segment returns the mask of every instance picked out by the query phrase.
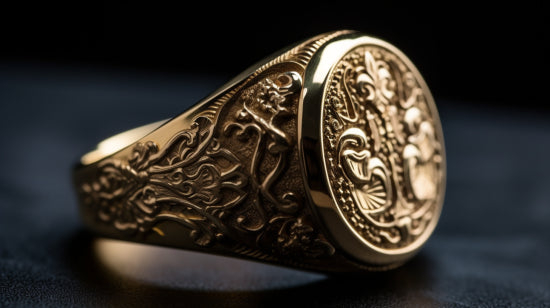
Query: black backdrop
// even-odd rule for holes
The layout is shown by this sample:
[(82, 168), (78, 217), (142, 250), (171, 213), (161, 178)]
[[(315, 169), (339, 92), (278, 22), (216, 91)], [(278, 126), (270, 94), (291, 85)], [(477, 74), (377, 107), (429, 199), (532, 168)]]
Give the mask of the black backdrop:
[[(194, 3), (195, 8), (155, 1), (150, 3), (82, 1), (64, 4), (22, 2), (0, 5), (0, 232), (0, 307), (154, 307), (161, 306), (240, 307), (550, 307), (550, 190), (550, 127), (548, 101), (548, 8), (523, 1), (507, 6), (499, 5), (480, 7), (481, 2), (446, 3), (431, 7), (412, 1), (405, 4), (372, 1), (301, 4), (294, 1), (257, 1), (251, 14), (234, 2), (219, 5), (206, 1)], [(96, 142), (119, 131), (177, 114), (255, 61), (288, 44), (316, 34), (342, 28), (356, 29), (388, 40), (403, 50), (419, 67), (435, 95), (445, 133), (448, 169), (446, 200), (438, 228), (419, 255), (395, 271), (351, 277), (334, 277), (172, 249), (124, 244), (90, 236), (79, 221), (73, 187), (70, 182), (71, 165)]]
[(134, 1), (74, 1), (62, 4), (45, 1), (39, 4), (27, 2), (9, 5), (0, 10), (2, 29), (0, 56), (1, 62), (43, 62), (47, 63), (107, 67), (120, 67), (159, 72), (193, 72), (201, 75), (214, 74), (223, 78), (229, 78), (263, 57), (289, 44), (319, 33), (345, 28), (358, 30), (388, 40), (401, 49), (415, 62), (427, 80), (436, 98), (524, 106), (548, 110), (544, 94), (548, 81), (548, 46), (549, 11), (542, 1), (535, 3), (516, 1), (509, 5), (482, 5), (481, 1), (442, 2), (436, 5), (420, 4), (416, 1), (400, 2), (361, 1), (356, 3), (343, 1), (319, 2), (275, 1), (260, 1), (248, 6), (235, 2), (214, 3), (210, 1), (199, 1), (190, 6), (153, 1), (142, 3)]

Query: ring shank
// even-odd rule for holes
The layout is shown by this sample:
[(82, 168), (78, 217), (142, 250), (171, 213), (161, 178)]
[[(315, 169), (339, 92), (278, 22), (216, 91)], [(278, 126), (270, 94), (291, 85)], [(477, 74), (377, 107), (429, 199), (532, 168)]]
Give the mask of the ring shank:
[(118, 134), (108, 138), (100, 142), (95, 149), (83, 155), (81, 159), (81, 165), (89, 165), (99, 161), (131, 145), (146, 136), (167, 122), (169, 120), (162, 120), (135, 128)]

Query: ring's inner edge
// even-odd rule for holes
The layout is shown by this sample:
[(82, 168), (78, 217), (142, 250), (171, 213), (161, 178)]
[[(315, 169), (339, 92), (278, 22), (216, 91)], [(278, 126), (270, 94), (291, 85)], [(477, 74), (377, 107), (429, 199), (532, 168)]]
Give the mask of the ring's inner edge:
[(168, 121), (167, 119), (142, 126), (123, 132), (104, 140), (97, 145), (96, 149), (83, 155), (80, 162), (84, 165), (92, 164), (104, 158), (121, 150), (137, 141), (150, 133)]

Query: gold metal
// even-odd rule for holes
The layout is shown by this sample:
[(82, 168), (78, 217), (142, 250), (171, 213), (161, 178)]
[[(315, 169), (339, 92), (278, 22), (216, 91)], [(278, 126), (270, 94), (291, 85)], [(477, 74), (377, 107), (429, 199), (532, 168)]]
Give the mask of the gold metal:
[(135, 129), (108, 139), (82, 158), (74, 173), (84, 224), (100, 235), (121, 239), (234, 256), (314, 270), (339, 272), (369, 269), (380, 270), (395, 267), (414, 255), (426, 241), (436, 226), (442, 206), (445, 186), (445, 157), (442, 131), (434, 101), (422, 77), (405, 55), (388, 43), (352, 31), (339, 31), (315, 37), (279, 53), (254, 66), (189, 110), (171, 119)]

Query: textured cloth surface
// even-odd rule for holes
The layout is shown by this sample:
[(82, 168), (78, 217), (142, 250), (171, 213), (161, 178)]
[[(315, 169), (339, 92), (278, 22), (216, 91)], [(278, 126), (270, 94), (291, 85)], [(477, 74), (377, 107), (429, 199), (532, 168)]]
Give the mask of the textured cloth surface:
[(201, 306), (212, 307), (303, 306), (356, 307), (387, 306), (391, 307), (472, 306), (540, 307), (550, 305), (550, 116), (522, 110), (497, 110), (480, 107), (474, 103), (437, 99), (443, 123), (448, 159), (448, 177), (446, 201), (438, 228), (420, 254), (401, 268), (388, 272), (351, 276), (329, 276), (239, 260), (184, 251), (93, 238), (82, 229), (70, 180), (71, 165), (101, 139), (130, 128), (175, 115), (215, 89), (223, 81), (202, 76), (168, 75), (46, 67), (39, 68), (13, 65), (0, 65), (0, 238), (0, 306)]

